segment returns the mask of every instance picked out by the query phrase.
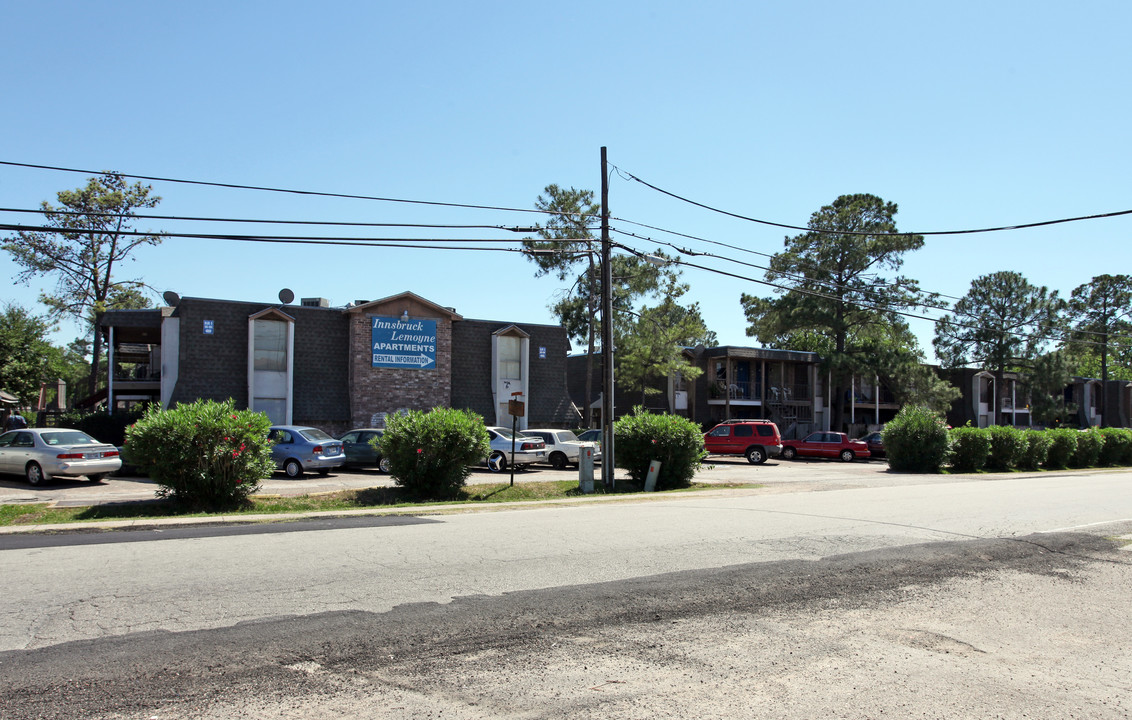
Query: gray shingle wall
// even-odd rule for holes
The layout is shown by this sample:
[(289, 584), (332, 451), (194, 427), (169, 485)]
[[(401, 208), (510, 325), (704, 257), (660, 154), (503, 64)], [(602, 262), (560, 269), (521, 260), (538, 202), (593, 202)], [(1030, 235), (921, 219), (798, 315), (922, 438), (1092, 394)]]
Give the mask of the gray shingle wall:
[[(577, 416), (573, 413), (566, 385), (566, 355), (570, 347), (564, 330), (557, 326), (514, 324), (530, 336), (529, 350), (530, 394), (526, 410), (528, 426), (577, 426)], [(491, 388), (491, 340), (494, 333), (513, 324), (504, 322), (477, 320), (464, 320), (453, 323), (453, 346), (458, 349), (453, 355), (453, 376), (452, 407), (470, 409), (482, 415), (489, 424), (494, 422), (495, 410)], [(539, 348), (546, 348), (546, 359), (539, 358)]]
[[(184, 298), (175, 313), (181, 319), (178, 381), (173, 393), (172, 402), (191, 402), (199, 399), (224, 400), (232, 397), (238, 407), (247, 408), (248, 330), (249, 316), (275, 305), (189, 298)], [(346, 363), (348, 328), (346, 316), (340, 310), (283, 306), (281, 310), (295, 319), (293, 419), (295, 423), (335, 429), (348, 423), (348, 389)], [(205, 320), (213, 321), (213, 334), (204, 334)]]

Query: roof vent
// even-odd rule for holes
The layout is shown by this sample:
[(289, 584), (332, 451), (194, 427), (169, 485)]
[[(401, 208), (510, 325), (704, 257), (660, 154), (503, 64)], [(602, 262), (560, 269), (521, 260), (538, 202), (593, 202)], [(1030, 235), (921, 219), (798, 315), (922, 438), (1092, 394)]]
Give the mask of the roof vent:
[(301, 298), (301, 307), (320, 307), (324, 308), (329, 307), (329, 300), (325, 298)]

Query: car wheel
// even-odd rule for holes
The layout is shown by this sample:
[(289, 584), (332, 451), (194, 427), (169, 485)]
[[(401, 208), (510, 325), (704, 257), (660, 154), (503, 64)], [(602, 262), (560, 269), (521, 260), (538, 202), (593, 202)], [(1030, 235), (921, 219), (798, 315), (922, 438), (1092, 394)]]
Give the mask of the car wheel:
[(855, 456), (852, 450), (845, 449), (841, 451), (840, 455), (840, 459), (845, 462), (850, 462), (854, 460)]
[(507, 461), (505, 455), (500, 452), (494, 452), (489, 458), (487, 462), (488, 467), (491, 472), (503, 472), (507, 467)]
[(92, 474), (87, 476), (87, 480), (92, 484), (97, 483), (101, 483), (105, 479), (106, 475), (105, 473), (100, 473), (96, 474)]
[(796, 458), (797, 453), (795, 449), (791, 447), (787, 447), (782, 450), (782, 457), (786, 460), (792, 460)]
[(283, 469), (288, 478), (300, 478), (303, 474), (303, 467), (296, 459), (290, 459), (285, 462)]
[(37, 486), (43, 484), (45, 479), (42, 469), (37, 463), (31, 462), (26, 466), (25, 474), (27, 481), (30, 485)]
[(330, 471), (329, 469), (319, 469), (318, 471), (318, 475), (322, 477), (325, 477), (329, 475)]
[(390, 467), (389, 460), (382, 456), (378, 464), (378, 467), (381, 472), (388, 474), (390, 471)]
[(549, 461), (552, 467), (557, 470), (564, 470), (567, 466), (567, 457), (562, 453), (556, 452), (551, 454)]
[(760, 447), (752, 447), (747, 450), (745, 454), (748, 461), (752, 464), (760, 464), (765, 462), (767, 458), (765, 451)]

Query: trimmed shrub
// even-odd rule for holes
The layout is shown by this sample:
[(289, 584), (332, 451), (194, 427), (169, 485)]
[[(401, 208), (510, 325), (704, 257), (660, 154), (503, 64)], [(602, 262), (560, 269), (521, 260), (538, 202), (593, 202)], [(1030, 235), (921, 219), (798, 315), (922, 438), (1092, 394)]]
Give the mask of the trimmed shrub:
[(1070, 463), (1075, 467), (1084, 468), (1097, 466), (1103, 447), (1105, 439), (1098, 428), (1093, 427), (1086, 430), (1078, 432), (1078, 438), (1077, 449)]
[(951, 447), (950, 466), (952, 471), (960, 473), (971, 473), (980, 471), (986, 466), (991, 447), (991, 438), (986, 429), (973, 427), (969, 424), (962, 427), (954, 428), (948, 431)]
[(1067, 467), (1077, 452), (1079, 431), (1067, 428), (1058, 428), (1044, 431), (1051, 441), (1047, 458), (1045, 462), (1045, 467), (1053, 469), (1063, 469)]
[(1028, 448), (1028, 443), (1022, 430), (1009, 426), (992, 426), (987, 428), (990, 439), (990, 451), (987, 461), (987, 469), (1002, 471), (1009, 471), (1019, 466), (1023, 461)]
[(199, 401), (164, 410), (152, 405), (139, 421), (126, 430), (125, 447), (127, 461), (145, 469), (153, 480), (159, 484), (158, 495), (195, 509), (216, 510), (234, 508), (247, 503), (247, 498), (258, 489), (260, 480), (270, 476), (274, 469), (267, 433), (271, 424), (266, 414), (235, 409), (233, 400), (223, 402)]
[(1027, 442), (1027, 449), (1022, 461), (1018, 467), (1023, 469), (1034, 470), (1045, 464), (1053, 442), (1052, 438), (1048, 432), (1037, 430), (1026, 430), (1023, 434)]
[(470, 473), (470, 467), (483, 461), (490, 452), (489, 437), (482, 417), (472, 411), (448, 408), (435, 408), (427, 412), (415, 411), (390, 417), (379, 444), (381, 455), (389, 461), (390, 472), (396, 484), (404, 488), (412, 495), (421, 499), (449, 499), (458, 497)]
[(1102, 466), (1123, 466), (1132, 465), (1132, 430), (1124, 428), (1104, 428), (1099, 431), (1104, 438), (1104, 442), (1099, 461)]
[(661, 464), (656, 486), (657, 490), (688, 487), (706, 454), (699, 425), (685, 418), (673, 415), (648, 413), (642, 406), (636, 406), (632, 413), (617, 420), (614, 427), (616, 439), (616, 466), (627, 469), (634, 481), (643, 483), (647, 476), (649, 462), (657, 459)]
[(903, 472), (936, 473), (947, 462), (949, 453), (949, 440), (947, 427), (939, 414), (923, 407), (906, 406), (886, 425), (882, 435), (890, 469)]

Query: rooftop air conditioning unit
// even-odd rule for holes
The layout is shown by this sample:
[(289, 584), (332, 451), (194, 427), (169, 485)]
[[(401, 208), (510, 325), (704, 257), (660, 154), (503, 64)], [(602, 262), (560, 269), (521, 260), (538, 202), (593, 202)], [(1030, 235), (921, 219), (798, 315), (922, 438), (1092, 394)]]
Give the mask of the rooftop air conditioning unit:
[(301, 306), (306, 307), (322, 307), (324, 308), (329, 307), (329, 300), (325, 298), (301, 298)]

